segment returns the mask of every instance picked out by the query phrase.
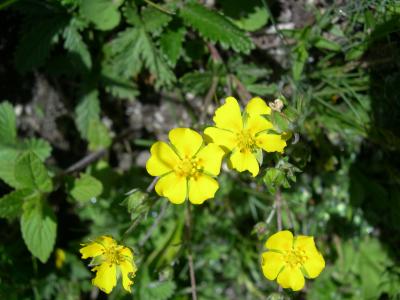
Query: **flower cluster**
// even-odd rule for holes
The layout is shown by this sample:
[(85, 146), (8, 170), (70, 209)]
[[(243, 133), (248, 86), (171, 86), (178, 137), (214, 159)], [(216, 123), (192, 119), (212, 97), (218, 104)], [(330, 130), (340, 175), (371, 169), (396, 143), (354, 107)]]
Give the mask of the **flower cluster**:
[[(263, 151), (283, 153), (286, 143), (282, 135), (275, 133), (273, 125), (267, 118), (271, 113), (271, 109), (260, 97), (252, 98), (242, 112), (236, 98), (228, 97), (223, 105), (216, 110), (213, 117), (214, 125), (206, 128), (203, 135), (189, 128), (176, 128), (169, 131), (168, 142), (159, 141), (153, 144), (150, 150), (151, 155), (146, 164), (146, 168), (149, 174), (158, 178), (155, 188), (156, 193), (175, 204), (182, 204), (187, 199), (193, 204), (201, 204), (206, 200), (213, 198), (219, 187), (216, 177), (220, 174), (221, 165), (224, 157), (227, 157), (228, 166), (240, 172), (249, 171), (254, 178), (259, 174)], [(262, 270), (265, 277), (270, 280), (276, 280), (284, 288), (290, 288), (295, 291), (302, 289), (306, 283), (304, 277), (311, 278), (317, 277), (325, 267), (325, 262), (323, 257), (316, 248), (313, 237), (300, 235), (296, 237), (289, 231), (285, 230), (274, 234), (268, 239), (265, 245), (268, 251), (262, 253)], [(132, 252), (129, 248), (117, 244), (115, 240), (108, 236), (102, 236), (92, 242), (83, 246), (80, 251), (83, 259), (93, 257), (91, 265), (96, 275), (92, 283), (106, 293), (110, 293), (115, 286), (118, 278), (122, 276), (122, 286), (130, 293), (130, 287), (133, 283), (132, 279), (137, 270), (133, 258)]]
[(224, 105), (217, 109), (213, 118), (215, 126), (206, 128), (204, 132), (205, 138), (211, 142), (205, 145), (203, 137), (192, 129), (186, 128), (174, 128), (169, 133), (169, 144), (158, 141), (151, 148), (151, 156), (147, 162), (146, 169), (150, 175), (160, 177), (155, 187), (156, 192), (161, 196), (165, 197), (175, 204), (181, 204), (187, 199), (194, 204), (200, 204), (214, 196), (219, 187), (218, 182), (213, 178), (220, 173), (221, 164), (224, 154), (229, 155), (228, 164), (239, 172), (250, 171), (253, 177), (259, 173), (259, 162), (256, 158), (262, 155), (262, 150), (269, 152), (282, 152), (287, 144), (281, 135), (269, 133), (273, 126), (264, 116), (271, 114), (271, 110), (261, 98), (257, 97), (250, 100), (243, 113), (236, 99), (228, 96)]

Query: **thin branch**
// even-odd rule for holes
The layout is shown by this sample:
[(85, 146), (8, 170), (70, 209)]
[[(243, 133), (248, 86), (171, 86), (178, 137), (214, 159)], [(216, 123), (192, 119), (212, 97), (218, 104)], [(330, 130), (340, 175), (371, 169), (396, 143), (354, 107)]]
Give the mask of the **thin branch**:
[(200, 123), (204, 123), (208, 108), (215, 93), (217, 88), (219, 79), (217, 76), (213, 76), (211, 85), (209, 91), (208, 91), (204, 101), (204, 105), (199, 121)]
[(191, 210), (190, 203), (187, 203), (186, 212), (186, 233), (186, 237), (188, 256), (189, 273), (190, 277), (191, 286), (192, 300), (197, 300), (197, 294), (196, 281), (194, 269), (194, 266), (191, 248), (191, 234), (192, 230), (191, 225), (192, 227)]
[(291, 212), (287, 202), (285, 199), (282, 199), (283, 204), (285, 208), (286, 214), (287, 214), (290, 225), (290, 226), (293, 230), (294, 226), (294, 220)]
[(139, 247), (142, 247), (147, 241), (151, 236), (154, 231), (157, 227), (163, 218), (166, 212), (169, 202), (165, 201), (164, 201), (161, 208), (159, 213), (157, 217), (152, 225), (148, 230), (144, 236), (139, 242)]
[(73, 173), (80, 170), (84, 169), (87, 166), (103, 157), (107, 152), (107, 150), (106, 149), (102, 149), (95, 152), (90, 153), (86, 156), (84, 157), (80, 160), (73, 164), (64, 171), (63, 174)]
[(282, 214), (281, 210), (282, 204), (282, 200), (281, 191), (279, 190), (277, 190), (275, 200), (277, 215), (277, 225), (278, 231), (281, 231), (282, 229)]

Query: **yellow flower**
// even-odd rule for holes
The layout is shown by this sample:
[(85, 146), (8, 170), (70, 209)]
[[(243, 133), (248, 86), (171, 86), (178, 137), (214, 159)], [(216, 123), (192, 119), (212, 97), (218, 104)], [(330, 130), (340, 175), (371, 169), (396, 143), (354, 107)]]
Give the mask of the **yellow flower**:
[(57, 248), (55, 252), (55, 264), (57, 269), (61, 269), (65, 261), (66, 257), (65, 251), (63, 249), (59, 248)]
[(132, 278), (135, 274), (137, 270), (136, 266), (133, 260), (133, 255), (131, 250), (125, 246), (119, 245), (117, 243), (114, 239), (108, 236), (101, 236), (94, 241), (88, 244), (82, 244), (83, 248), (79, 249), (83, 259), (91, 257), (93, 258), (90, 265), (95, 267), (91, 270), (96, 272), (96, 276), (92, 280), (92, 284), (96, 286), (105, 293), (109, 294), (116, 285), (117, 277), (122, 276), (122, 283), (125, 290), (131, 292), (130, 286), (133, 284)]
[(230, 165), (239, 172), (249, 170), (254, 178), (259, 172), (259, 164), (257, 160), (257, 154), (261, 155), (262, 150), (269, 152), (283, 152), (286, 143), (280, 135), (267, 133), (274, 126), (263, 115), (271, 114), (271, 110), (268, 106), (261, 98), (257, 97), (250, 100), (245, 109), (245, 113), (242, 115), (240, 107), (236, 99), (232, 97), (227, 97), (224, 105), (217, 109), (213, 118), (216, 127), (207, 127), (204, 132), (212, 141), (231, 153), (229, 160)]
[(274, 234), (267, 241), (265, 245), (270, 251), (262, 253), (262, 270), (265, 277), (270, 280), (277, 280), (278, 284), (285, 288), (290, 288), (294, 291), (301, 290), (304, 286), (305, 282), (304, 275), (308, 278), (315, 278), (321, 273), (325, 266), (325, 262), (323, 257), (316, 248), (313, 237), (300, 235), (294, 238), (290, 231), (285, 230)]
[(168, 198), (173, 204), (182, 204), (187, 197), (192, 204), (200, 204), (209, 198), (213, 198), (219, 187), (218, 182), (212, 177), (218, 175), (220, 171), (222, 158), (225, 153), (220, 147), (212, 143), (204, 146), (202, 136), (198, 133), (188, 128), (175, 128), (169, 132), (169, 138), (171, 145), (159, 141), (152, 145), (151, 150), (151, 156), (147, 162), (146, 167), (149, 174), (153, 176), (161, 176), (155, 187), (156, 192), (161, 196)]

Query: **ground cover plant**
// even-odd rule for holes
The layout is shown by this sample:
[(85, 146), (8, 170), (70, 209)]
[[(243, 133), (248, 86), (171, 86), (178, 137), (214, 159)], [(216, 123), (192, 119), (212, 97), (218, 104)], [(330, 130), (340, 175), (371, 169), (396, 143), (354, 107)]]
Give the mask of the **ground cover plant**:
[(256, 0), (247, 1), (119, 0), (5, 0), (0, 2), (0, 280), (0, 299), (100, 299), (177, 300), (194, 299), (400, 299), (400, 158), (400, 3), (396, 1), (300, 1)]

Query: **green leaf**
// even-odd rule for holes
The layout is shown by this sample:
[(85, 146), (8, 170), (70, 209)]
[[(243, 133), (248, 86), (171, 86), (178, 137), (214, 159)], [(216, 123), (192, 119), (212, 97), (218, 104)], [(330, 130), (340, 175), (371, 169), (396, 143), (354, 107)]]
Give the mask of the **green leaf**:
[(75, 200), (84, 202), (96, 197), (97, 197), (101, 194), (103, 190), (103, 186), (101, 182), (95, 178), (87, 174), (81, 174), (79, 179), (76, 179), (74, 182), (73, 187), (70, 192), (71, 195)]
[(90, 21), (95, 24), (96, 28), (100, 30), (110, 30), (116, 27), (120, 23), (121, 17), (120, 13), (118, 9), (122, 2), (121, 0), (114, 1), (106, 0), (83, 0), (80, 7), (82, 15), (83, 15)]
[(6, 183), (11, 186), (15, 188), (17, 188), (21, 185), (16, 181), (15, 176), (15, 163), (19, 153), (16, 149), (10, 148), (5, 148), (0, 146), (0, 178)]
[(292, 73), (294, 80), (298, 81), (301, 77), (305, 64), (308, 58), (308, 52), (304, 44), (305, 43), (300, 43), (294, 50), (294, 62), (292, 68)]
[(75, 121), (77, 125), (78, 129), (81, 134), (82, 138), (88, 139), (90, 121), (91, 122), (94, 120), (99, 120), (100, 110), (100, 105), (98, 97), (98, 90), (93, 90), (83, 96), (81, 101), (77, 107), (75, 111), (76, 115)]
[(51, 179), (45, 166), (36, 154), (31, 151), (20, 154), (18, 157), (15, 164), (15, 178), (19, 185), (24, 188), (34, 189), (43, 192), (51, 192), (53, 187)]
[(57, 224), (53, 213), (49, 207), (45, 204), (41, 198), (38, 196), (31, 199), (24, 204), (23, 209), (23, 213), (21, 219), (21, 229), (23, 238), (30, 252), (42, 262), (45, 263), (48, 259), (54, 247), (57, 229)]
[(214, 42), (219, 42), (222, 46), (227, 48), (230, 47), (238, 52), (249, 53), (254, 46), (251, 40), (246, 36), (244, 32), (235, 25), (228, 19), (222, 15), (214, 11), (208, 9), (202, 5), (194, 2), (191, 2), (182, 7), (180, 11), (180, 15), (188, 26), (191, 26), (199, 32), (201, 36)]
[(26, 151), (31, 151), (35, 153), (40, 159), (42, 161), (46, 160), (50, 155), (52, 149), (49, 143), (42, 139), (38, 139), (33, 138), (29, 139), (26, 139), (22, 141), (19, 145), (19, 149)]
[(145, 29), (148, 33), (154, 34), (157, 33), (164, 27), (173, 19), (170, 15), (166, 14), (155, 8), (150, 6), (146, 6), (142, 11), (142, 14), (141, 19), (143, 20)]
[(167, 64), (162, 55), (156, 47), (148, 34), (143, 27), (137, 28), (129, 28), (122, 33), (106, 47), (105, 52), (111, 57), (104, 68), (109, 70), (113, 76), (121, 76), (127, 79), (137, 75), (143, 66), (150, 70), (151, 74), (155, 77), (156, 81), (155, 85), (157, 89), (161, 86), (170, 86), (175, 80), (175, 75)]
[(277, 168), (267, 168), (266, 174), (265, 174), (263, 179), (266, 186), (268, 190), (271, 194), (273, 194), (281, 187), (288, 188), (290, 187), (290, 183), (287, 179), (284, 171)]
[(156, 281), (155, 282), (151, 282), (147, 284), (147, 287), (140, 290), (141, 299), (163, 300), (167, 300), (171, 298), (173, 295), (176, 288), (176, 286), (175, 282), (171, 281), (166, 281), (162, 282)]
[(124, 201), (120, 204), (127, 207), (127, 211), (131, 214), (131, 218), (132, 220), (136, 218), (141, 214), (149, 210), (149, 206), (146, 203), (147, 197), (148, 199), (148, 194), (143, 192), (138, 189), (133, 189), (129, 194), (129, 196), (123, 200)]
[(81, 35), (78, 30), (77, 21), (74, 19), (72, 19), (68, 27), (66, 27), (63, 33), (64, 40), (64, 47), (72, 53), (77, 55), (81, 60), (86, 69), (86, 70), (90, 70), (92, 66), (91, 56), (87, 46), (83, 40)]
[(0, 105), (0, 144), (14, 144), (16, 141), (16, 118), (13, 107), (9, 102), (2, 102)]
[(217, 2), (221, 4), (224, 15), (230, 17), (235, 24), (240, 28), (247, 31), (255, 31), (262, 28), (265, 24), (266, 25), (269, 19), (269, 13), (261, 0), (234, 1), (226, 0), (220, 0)]
[(22, 208), (23, 202), (25, 198), (26, 197), (32, 193), (30, 190), (18, 190), (10, 193), (0, 198), (0, 218), (4, 218), (11, 219), (16, 218), (20, 216), (22, 212)]
[(213, 73), (208, 71), (204, 72), (201, 72), (197, 71), (195, 72), (187, 73), (183, 76), (180, 79), (181, 82), (186, 90), (199, 94), (205, 93), (211, 85), (212, 83), (213, 77)]
[(106, 126), (99, 120), (93, 119), (89, 124), (88, 134), (89, 148), (91, 150), (96, 150), (109, 147), (111, 144), (111, 138), (109, 134), (109, 132)]
[(319, 37), (315, 42), (314, 46), (321, 49), (325, 49), (337, 52), (341, 51), (341, 45), (333, 41), (331, 41), (322, 37)]
[(185, 28), (180, 28), (176, 29), (170, 29), (165, 32), (161, 37), (160, 44), (162, 52), (165, 53), (168, 58), (168, 59), (172, 66), (175, 66), (182, 52), (182, 46), (184, 39), (186, 31)]

